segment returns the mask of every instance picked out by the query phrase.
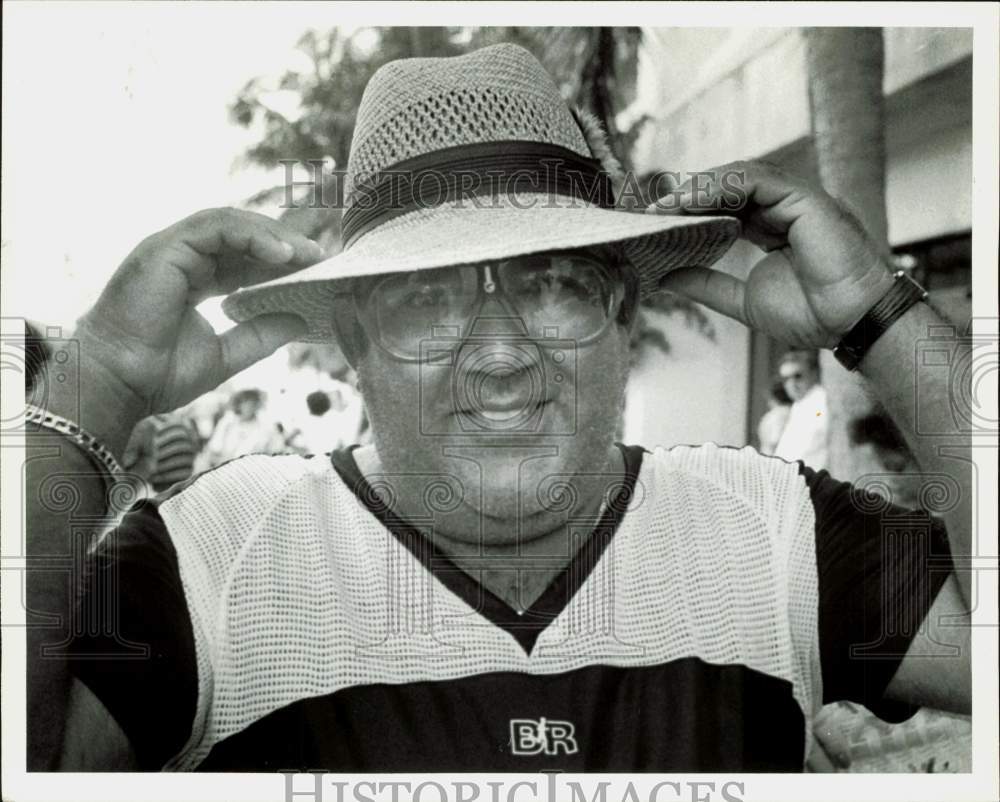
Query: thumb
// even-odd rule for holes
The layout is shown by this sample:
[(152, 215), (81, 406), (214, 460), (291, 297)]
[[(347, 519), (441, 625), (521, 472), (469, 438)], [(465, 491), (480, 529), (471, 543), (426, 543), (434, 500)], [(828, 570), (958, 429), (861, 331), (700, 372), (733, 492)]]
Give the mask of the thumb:
[(746, 314), (745, 301), (746, 286), (745, 282), (723, 271), (699, 267), (687, 267), (677, 269), (667, 274), (660, 282), (659, 289), (679, 294), (744, 324), (749, 325)]
[(277, 313), (258, 316), (243, 322), (220, 335), (224, 374), (219, 383), (271, 354), (278, 348), (305, 334), (308, 329), (304, 319), (292, 314)]

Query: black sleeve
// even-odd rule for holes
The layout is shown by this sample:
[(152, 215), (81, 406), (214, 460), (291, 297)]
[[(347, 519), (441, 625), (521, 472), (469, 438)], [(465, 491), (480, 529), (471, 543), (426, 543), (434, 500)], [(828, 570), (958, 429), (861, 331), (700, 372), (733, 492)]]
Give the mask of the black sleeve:
[(190, 735), (197, 699), (197, 665), (192, 627), (179, 572), (177, 556), (155, 504), (146, 501), (132, 510), (117, 527), (105, 534), (88, 556), (77, 604), (75, 630), (69, 656), (69, 670), (99, 698), (128, 737), (143, 770), (157, 770), (182, 748)]
[(883, 700), (885, 690), (953, 566), (943, 523), (921, 510), (908, 510), (831, 478), (826, 471), (816, 472), (803, 466), (799, 468), (809, 488), (816, 519), (815, 539), (819, 598), (819, 639), (824, 703), (842, 700), (859, 702), (886, 721), (903, 721), (915, 712), (915, 708)]

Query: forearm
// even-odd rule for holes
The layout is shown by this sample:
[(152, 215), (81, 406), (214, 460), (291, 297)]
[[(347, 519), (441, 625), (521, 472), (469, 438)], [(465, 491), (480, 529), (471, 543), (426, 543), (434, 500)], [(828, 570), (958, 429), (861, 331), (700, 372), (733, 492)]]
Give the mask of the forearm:
[[(79, 587), (84, 555), (96, 536), (110, 523), (107, 474), (84, 449), (68, 437), (43, 427), (26, 434), (25, 507), (27, 679), (29, 770), (55, 770), (62, 750), (70, 685), (70, 679), (65, 660), (66, 648), (74, 633), (74, 590)], [(120, 459), (137, 412), (129, 395), (111, 389), (109, 382), (87, 358), (85, 343), (70, 340), (55, 344), (38, 382), (44, 382), (45, 391), (36, 403), (44, 403), (47, 412), (78, 424)]]
[(81, 558), (95, 531), (99, 531), (105, 511), (104, 480), (86, 455), (59, 435), (28, 435), (25, 473), (26, 571), (27, 709), (28, 766), (29, 770), (55, 770), (62, 747), (70, 681), (63, 650), (73, 633), (73, 590), (78, 584), (71, 575), (82, 570)]
[[(953, 405), (956, 386), (949, 366), (961, 364), (963, 350), (968, 350), (969, 344), (956, 336), (935, 337), (933, 350), (935, 359), (927, 360), (921, 347), (933, 333), (942, 331), (948, 324), (927, 303), (918, 303), (897, 320), (870, 348), (859, 368), (903, 434), (922, 472), (928, 476), (937, 474), (944, 477), (949, 496), (942, 509), (949, 536), (950, 549), (958, 565), (972, 554), (973, 476), (969, 433), (961, 431)], [(968, 569), (956, 571), (965, 604), (971, 605), (971, 580)]]

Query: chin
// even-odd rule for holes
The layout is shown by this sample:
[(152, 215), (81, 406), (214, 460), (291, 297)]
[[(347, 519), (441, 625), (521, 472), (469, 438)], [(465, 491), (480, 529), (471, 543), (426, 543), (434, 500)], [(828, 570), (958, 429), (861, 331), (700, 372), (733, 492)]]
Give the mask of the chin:
[[(550, 511), (539, 505), (533, 495), (528, 499), (521, 499), (516, 486), (496, 492), (492, 491), (482, 499), (483, 503), (482, 508), (472, 505), (467, 506), (468, 514), (477, 520), (484, 544), (493, 546), (509, 545), (517, 540), (525, 541), (550, 532), (565, 523), (566, 513)], [(468, 500), (479, 502), (479, 498)]]
[(468, 450), (460, 458), (452, 459), (451, 464), (467, 487), (482, 488), (482, 513), (491, 517), (511, 519), (518, 516), (527, 517), (548, 512), (554, 507), (561, 506), (561, 489), (569, 477), (593, 468), (602, 463), (603, 455), (595, 459), (598, 454), (593, 448), (582, 448), (570, 438), (549, 438), (516, 442), (508, 438), (504, 443), (479, 444), (478, 448), (467, 442)]

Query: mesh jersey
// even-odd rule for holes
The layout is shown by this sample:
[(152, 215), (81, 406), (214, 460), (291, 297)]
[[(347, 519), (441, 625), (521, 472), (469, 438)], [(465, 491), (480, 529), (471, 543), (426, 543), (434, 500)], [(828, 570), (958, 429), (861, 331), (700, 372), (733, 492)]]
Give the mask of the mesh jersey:
[[(569, 771), (799, 771), (808, 752), (812, 716), (825, 701), (850, 698), (874, 709), (947, 572), (929, 567), (948, 560), (946, 540), (928, 516), (873, 505), (827, 475), (754, 452), (711, 446), (624, 450), (629, 476), (561, 577), (521, 616), (459, 569), (382, 503), (346, 451), (331, 460), (256, 456), (240, 458), (133, 512), (101, 542), (83, 601), (101, 596), (100, 579), (116, 582), (118, 621), (77, 641), (81, 658), (71, 665), (126, 730), (143, 766), (183, 770), (528, 771), (557, 768)], [(886, 514), (910, 523), (893, 551), (883, 547)], [(122, 650), (143, 651), (146, 660), (107, 659)]]

